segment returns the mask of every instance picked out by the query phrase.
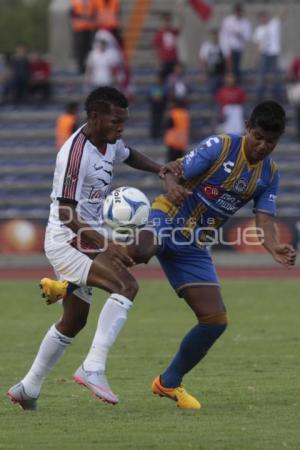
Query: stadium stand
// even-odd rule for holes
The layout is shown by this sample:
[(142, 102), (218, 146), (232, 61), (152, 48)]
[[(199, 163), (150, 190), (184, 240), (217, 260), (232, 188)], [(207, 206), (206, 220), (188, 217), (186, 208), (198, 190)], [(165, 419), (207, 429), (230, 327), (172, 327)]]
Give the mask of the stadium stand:
[[(0, 106), (0, 219), (25, 218), (47, 219), (53, 172), (56, 154), (54, 139), (54, 130), (55, 120), (67, 101), (78, 101), (82, 104), (84, 97), (81, 77), (70, 72), (56, 72), (52, 76), (53, 90), (52, 102), (44, 107), (29, 106), (21, 106), (17, 108), (7, 105)], [(132, 62), (134, 83), (136, 87), (135, 99), (130, 108), (130, 116), (124, 135), (126, 142), (163, 163), (165, 156), (165, 148), (162, 142), (153, 141), (148, 137), (149, 109), (147, 98), (149, 87), (156, 75), (156, 68), (153, 63), (154, 55), (150, 43), (155, 23), (151, 20), (146, 22), (135, 50)], [(287, 131), (274, 155), (281, 172), (281, 194), (278, 200), (280, 216), (300, 216), (300, 166), (299, 145), (296, 139), (296, 129), (294, 123), (294, 109), (286, 103), (288, 119)], [(200, 82), (198, 68), (188, 68), (188, 76), (191, 81), (192, 91), (190, 98), (190, 107), (192, 123), (191, 146), (205, 136), (212, 134), (211, 119), (213, 112), (211, 98), (206, 89)], [(143, 190), (151, 199), (160, 192), (160, 186), (152, 176), (134, 171), (122, 164), (115, 172), (115, 185), (133, 185)], [(246, 71), (244, 79), (244, 83), (249, 99), (249, 109), (254, 105), (254, 71)], [(166, 10), (174, 2), (169, 1), (155, 2), (157, 15), (162, 8)], [(123, 13), (123, 20), (128, 20), (133, 2), (124, 2), (128, 7)], [(241, 210), (240, 215), (248, 216), (250, 208)]]
[[(80, 78), (73, 75), (57, 75), (52, 79), (55, 87), (54, 102), (49, 106), (41, 109), (23, 106), (16, 110), (9, 106), (3, 106), (0, 111), (0, 218), (25, 217), (46, 219), (48, 214), (49, 196), (51, 186), (56, 153), (54, 141), (54, 128), (55, 120), (67, 99), (82, 101), (82, 96), (78, 94)], [(293, 109), (287, 105), (288, 125), (286, 133), (274, 156), (282, 173), (281, 188), (281, 194), (279, 198), (279, 215), (300, 215), (300, 181), (299, 177), (300, 165), (300, 158), (298, 152), (299, 145), (295, 139), (296, 131), (293, 122)], [(149, 67), (141, 69), (135, 68), (134, 75), (137, 90), (136, 100), (130, 107), (130, 118), (124, 136), (126, 141), (140, 150), (162, 162), (165, 156), (165, 148), (163, 143), (158, 143), (148, 138), (148, 107), (146, 99), (148, 85), (155, 77), (155, 71)], [(190, 76), (193, 81), (193, 93), (191, 97), (192, 139), (194, 143), (211, 133), (210, 124), (212, 111), (209, 97), (204, 90), (197, 86), (197, 73), (191, 71)], [(115, 185), (132, 185), (141, 188), (151, 199), (159, 192), (160, 188), (151, 175), (146, 175), (132, 170), (125, 165), (121, 165), (115, 173)], [(249, 73), (246, 88), (251, 99), (251, 73)], [(248, 214), (246, 209), (242, 214)]]

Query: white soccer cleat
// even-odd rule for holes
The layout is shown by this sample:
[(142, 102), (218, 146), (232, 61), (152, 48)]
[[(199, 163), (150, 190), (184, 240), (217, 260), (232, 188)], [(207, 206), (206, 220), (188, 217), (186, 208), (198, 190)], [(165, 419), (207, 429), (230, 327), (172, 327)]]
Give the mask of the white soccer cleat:
[(33, 398), (28, 395), (25, 391), (23, 384), (20, 382), (12, 387), (8, 390), (7, 394), (12, 402), (15, 403), (19, 404), (24, 410), (36, 410), (37, 408), (37, 404), (38, 396), (37, 398)]
[(113, 404), (117, 404), (119, 401), (118, 396), (112, 392), (107, 380), (106, 376), (104, 371), (88, 371), (84, 369), (83, 365), (81, 365), (74, 374), (73, 378), (75, 382), (86, 387), (97, 397), (106, 403)]

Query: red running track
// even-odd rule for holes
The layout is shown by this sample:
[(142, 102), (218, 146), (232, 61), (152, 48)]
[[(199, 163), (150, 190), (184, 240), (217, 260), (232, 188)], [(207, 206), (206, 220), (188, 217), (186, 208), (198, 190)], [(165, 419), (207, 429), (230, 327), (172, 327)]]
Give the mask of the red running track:
[[(217, 269), (220, 278), (238, 279), (236, 278), (287, 279), (300, 278), (300, 267), (296, 267), (291, 269), (287, 269), (283, 267), (239, 267), (241, 266), (233, 267), (218, 266)], [(45, 268), (7, 268), (9, 269), (1, 268), (0, 271), (0, 279), (3, 280), (24, 279), (31, 280), (38, 280), (44, 277), (52, 277), (53, 273), (51, 269), (43, 267)], [(162, 271), (159, 267), (140, 267), (132, 270), (132, 273), (139, 279), (151, 280), (158, 279), (164, 279), (165, 277)]]

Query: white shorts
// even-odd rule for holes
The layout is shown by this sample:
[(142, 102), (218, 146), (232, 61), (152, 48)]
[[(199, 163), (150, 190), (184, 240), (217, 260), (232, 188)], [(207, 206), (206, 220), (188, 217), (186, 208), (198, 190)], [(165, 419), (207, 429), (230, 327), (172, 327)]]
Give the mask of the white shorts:
[(76, 249), (69, 243), (72, 235), (64, 229), (51, 228), (47, 228), (45, 235), (45, 253), (53, 268), (56, 274), (58, 279), (63, 279), (80, 286), (81, 287), (74, 291), (74, 294), (84, 301), (90, 304), (92, 300), (92, 288), (86, 285), (88, 275), (93, 261), (87, 256)]

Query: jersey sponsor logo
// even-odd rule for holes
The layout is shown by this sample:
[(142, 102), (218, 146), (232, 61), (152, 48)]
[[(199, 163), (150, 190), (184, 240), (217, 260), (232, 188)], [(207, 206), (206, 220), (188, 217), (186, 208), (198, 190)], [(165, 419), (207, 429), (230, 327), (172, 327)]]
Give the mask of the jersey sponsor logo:
[(96, 200), (98, 204), (98, 200), (104, 198), (104, 194), (102, 190), (98, 190), (94, 188), (94, 186), (93, 185), (88, 196), (88, 202), (91, 203), (95, 203)]
[(241, 200), (232, 195), (228, 193), (224, 193), (216, 202), (217, 206), (222, 208), (226, 211), (232, 213), (236, 212), (240, 207), (241, 203)]
[(232, 171), (233, 166), (234, 168), (234, 162), (230, 161), (227, 161), (223, 163), (223, 167), (225, 172), (230, 174)]
[(233, 188), (233, 189), (236, 193), (240, 194), (246, 191), (248, 183), (246, 180), (241, 178), (242, 179), (237, 180), (234, 185)]
[(202, 191), (206, 196), (209, 200), (213, 200), (217, 198), (220, 194), (221, 193), (220, 189), (215, 186), (211, 185), (208, 185), (204, 187)]

